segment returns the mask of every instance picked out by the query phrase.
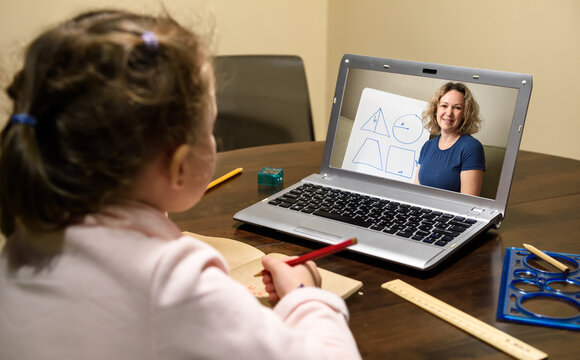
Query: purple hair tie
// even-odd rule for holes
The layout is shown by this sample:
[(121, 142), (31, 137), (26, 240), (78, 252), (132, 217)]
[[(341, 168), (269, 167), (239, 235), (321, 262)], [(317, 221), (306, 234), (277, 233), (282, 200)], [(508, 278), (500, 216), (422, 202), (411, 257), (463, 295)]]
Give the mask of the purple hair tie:
[(158, 49), (159, 43), (157, 37), (153, 32), (149, 31), (142, 33), (141, 37), (143, 40), (146, 48), (151, 51), (155, 51)]
[(18, 113), (20, 114), (15, 114), (11, 116), (10, 121), (12, 123), (27, 125), (34, 127), (37, 123), (36, 119), (32, 116), (24, 113)]

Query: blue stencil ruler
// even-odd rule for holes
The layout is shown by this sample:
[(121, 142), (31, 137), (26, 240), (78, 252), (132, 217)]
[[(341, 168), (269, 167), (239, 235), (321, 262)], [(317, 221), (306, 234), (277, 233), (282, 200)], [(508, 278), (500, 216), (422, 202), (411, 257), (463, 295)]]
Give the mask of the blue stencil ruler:
[(566, 265), (570, 268), (570, 272), (564, 273), (553, 267), (526, 249), (508, 247), (505, 252), (497, 313), (497, 319), (537, 325), (576, 330), (580, 330), (580, 255), (549, 252), (545, 253)]

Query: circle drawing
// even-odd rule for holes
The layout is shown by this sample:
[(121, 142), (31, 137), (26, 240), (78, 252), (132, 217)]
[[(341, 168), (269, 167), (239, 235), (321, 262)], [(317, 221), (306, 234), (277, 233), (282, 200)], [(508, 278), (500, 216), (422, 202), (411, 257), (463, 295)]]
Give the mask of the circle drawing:
[(398, 117), (393, 126), (392, 132), (395, 139), (404, 144), (411, 144), (419, 140), (424, 130), (422, 122), (420, 117), (415, 114), (408, 114)]

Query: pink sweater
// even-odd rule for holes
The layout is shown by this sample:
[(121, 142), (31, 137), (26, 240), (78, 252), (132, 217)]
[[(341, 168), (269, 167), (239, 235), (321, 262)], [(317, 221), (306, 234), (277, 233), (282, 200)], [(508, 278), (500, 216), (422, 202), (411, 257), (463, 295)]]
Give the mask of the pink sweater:
[(37, 273), (32, 267), (22, 267), (15, 272), (7, 271), (5, 258), (0, 256), (0, 360), (49, 359), (140, 359), (360, 359), (354, 339), (347, 325), (348, 313), (344, 302), (338, 296), (317, 288), (300, 288), (285, 296), (273, 310), (263, 307), (246, 288), (230, 278), (224, 260), (218, 252), (201, 241), (182, 235), (178, 228), (159, 211), (140, 205), (110, 208), (107, 212), (87, 217), (83, 223), (68, 227), (64, 233), (64, 247), (60, 255)]

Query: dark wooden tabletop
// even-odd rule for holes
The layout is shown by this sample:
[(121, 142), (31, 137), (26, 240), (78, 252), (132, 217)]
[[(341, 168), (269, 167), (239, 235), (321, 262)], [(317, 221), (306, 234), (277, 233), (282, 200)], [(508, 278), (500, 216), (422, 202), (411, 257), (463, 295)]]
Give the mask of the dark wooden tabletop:
[[(522, 243), (529, 243), (541, 249), (558, 252), (580, 254), (580, 161), (541, 154), (521, 151), (518, 157), (515, 175), (505, 219), (499, 230), (491, 230), (481, 235), (433, 271), (425, 273), (349, 252), (343, 252), (318, 260), (317, 266), (364, 282), (362, 289), (346, 300), (351, 314), (350, 325), (364, 359), (402, 358), (409, 359), (457, 359), (470, 358), (503, 359), (511, 357), (421, 309), (381, 287), (381, 283), (398, 278), (439, 299), (547, 353), (551, 359), (580, 358), (580, 332), (497, 320), (496, 315), (505, 248), (511, 246), (522, 247)], [(265, 166), (284, 168), (284, 185), (289, 186), (310, 174), (319, 172), (324, 142), (303, 142), (242, 149), (218, 154), (216, 177), (238, 167), (244, 167), (242, 174), (209, 190), (199, 204), (189, 211), (170, 216), (184, 230), (206, 235), (236, 239), (260, 248), (264, 253), (277, 252), (292, 255), (319, 248), (319, 244), (269, 230), (239, 223), (233, 219), (234, 213), (270, 195), (272, 190), (258, 188), (257, 172)]]

